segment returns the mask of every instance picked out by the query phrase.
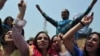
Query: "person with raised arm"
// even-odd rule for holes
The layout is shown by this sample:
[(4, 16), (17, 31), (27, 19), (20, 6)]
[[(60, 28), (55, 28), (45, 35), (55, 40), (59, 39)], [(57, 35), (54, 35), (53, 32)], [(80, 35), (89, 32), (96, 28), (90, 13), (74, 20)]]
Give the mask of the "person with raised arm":
[[(12, 29), (8, 31), (4, 34), (3, 35), (0, 39), (1, 40), (3, 41), (0, 41), (4, 49), (4, 55), (2, 56), (12, 56), (10, 55), (14, 56), (16, 56), (11, 54), (16, 50), (18, 50), (20, 54), (20, 56), (29, 56), (29, 48), (26, 42), (23, 37), (24, 37), (21, 33), (23, 28), (26, 24), (26, 22), (24, 18), (23, 20), (26, 9), (26, 5), (24, 1), (22, 0), (21, 1), (18, 5), (19, 11), (19, 13), (16, 20), (15, 21), (13, 26)], [(20, 3), (21, 6), (19, 6)]]
[(55, 27), (56, 27), (56, 34), (63, 33), (64, 34), (71, 28), (75, 25), (86, 15), (90, 12), (97, 1), (98, 0), (92, 0), (91, 4), (89, 6), (83, 14), (75, 20), (74, 21), (70, 20), (69, 19), (70, 12), (66, 9), (65, 9), (61, 12), (61, 16), (63, 20), (61, 21), (57, 21), (50, 17), (43, 11), (42, 10), (38, 4), (37, 3), (36, 7), (43, 17)]
[[(100, 56), (99, 51), (100, 53), (100, 33), (96, 32), (93, 32), (88, 35), (86, 41), (85, 45), (84, 50), (80, 50), (74, 43), (73, 40), (74, 42), (74, 36), (77, 31), (86, 25), (90, 24), (92, 22), (93, 18), (92, 14), (91, 16), (87, 16), (83, 17), (83, 19), (77, 24), (73, 27), (67, 32), (62, 36), (64, 43), (65, 47), (70, 51), (73, 56)], [(61, 37), (61, 36), (60, 35), (60, 37)]]

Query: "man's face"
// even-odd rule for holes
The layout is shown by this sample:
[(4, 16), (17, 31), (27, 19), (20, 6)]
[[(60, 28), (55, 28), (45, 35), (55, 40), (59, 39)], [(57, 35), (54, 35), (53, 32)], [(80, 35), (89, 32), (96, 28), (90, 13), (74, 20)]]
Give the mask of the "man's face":
[(62, 19), (65, 20), (63, 19), (68, 19), (69, 15), (67, 11), (67, 10), (64, 9), (61, 13)]
[(0, 0), (0, 11), (2, 9), (6, 1), (7, 0)]

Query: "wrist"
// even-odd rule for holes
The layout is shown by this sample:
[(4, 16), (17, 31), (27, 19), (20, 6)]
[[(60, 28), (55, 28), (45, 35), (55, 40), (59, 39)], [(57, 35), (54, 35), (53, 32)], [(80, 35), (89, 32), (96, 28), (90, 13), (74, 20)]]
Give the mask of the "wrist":
[(78, 22), (84, 27), (85, 25), (82, 21)]

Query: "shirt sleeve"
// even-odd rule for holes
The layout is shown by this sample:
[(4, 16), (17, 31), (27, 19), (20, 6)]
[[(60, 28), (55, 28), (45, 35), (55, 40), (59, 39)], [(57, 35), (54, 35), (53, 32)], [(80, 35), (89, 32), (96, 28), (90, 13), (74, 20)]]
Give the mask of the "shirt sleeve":
[(20, 19), (16, 19), (14, 23), (16, 25), (14, 26), (21, 27), (23, 28), (26, 24), (27, 22), (25, 19), (21, 20)]

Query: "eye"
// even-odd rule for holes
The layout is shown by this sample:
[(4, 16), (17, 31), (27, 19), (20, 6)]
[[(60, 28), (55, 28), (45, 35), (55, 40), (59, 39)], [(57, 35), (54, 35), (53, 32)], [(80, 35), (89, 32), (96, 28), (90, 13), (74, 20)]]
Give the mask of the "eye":
[(94, 38), (93, 41), (97, 42), (97, 39)]
[(36, 38), (39, 40), (40, 40), (43, 38), (41, 37)]
[(37, 38), (38, 40), (45, 39), (43, 40), (48, 40), (48, 37), (39, 37)]
[(45, 40), (48, 40), (48, 37), (44, 37)]
[(92, 37), (87, 37), (87, 40), (90, 40), (91, 38)]

